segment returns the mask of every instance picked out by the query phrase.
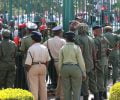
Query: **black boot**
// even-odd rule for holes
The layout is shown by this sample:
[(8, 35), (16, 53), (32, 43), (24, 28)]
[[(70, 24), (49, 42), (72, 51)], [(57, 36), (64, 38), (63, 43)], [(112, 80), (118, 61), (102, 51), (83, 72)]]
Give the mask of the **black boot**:
[(99, 94), (97, 93), (94, 94), (94, 99), (92, 100), (99, 100)]
[(107, 99), (107, 92), (105, 90), (103, 93), (103, 98), (106, 99)]
[(116, 79), (113, 79), (113, 84), (115, 84), (116, 83)]
[(88, 95), (84, 96), (83, 95), (83, 100), (88, 100)]
[(99, 92), (99, 100), (104, 100), (103, 96), (103, 92)]

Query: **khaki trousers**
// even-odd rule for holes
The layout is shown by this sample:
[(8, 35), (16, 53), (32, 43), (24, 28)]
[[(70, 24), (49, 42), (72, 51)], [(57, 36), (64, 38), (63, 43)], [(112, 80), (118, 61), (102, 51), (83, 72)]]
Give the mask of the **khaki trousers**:
[(40, 100), (47, 100), (47, 94), (46, 79), (46, 66), (42, 64), (40, 65), (36, 65), (32, 66), (28, 73), (27, 74), (28, 81), (29, 85), (29, 88), (34, 97), (34, 100), (38, 100), (38, 99), (40, 95)]

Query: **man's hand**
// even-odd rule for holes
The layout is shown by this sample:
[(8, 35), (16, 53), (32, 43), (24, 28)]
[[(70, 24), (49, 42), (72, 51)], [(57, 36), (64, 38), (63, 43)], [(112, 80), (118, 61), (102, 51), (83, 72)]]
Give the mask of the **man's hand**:
[(82, 78), (83, 82), (84, 81), (87, 79), (86, 75), (83, 75)]
[(28, 73), (31, 67), (30, 65), (26, 65), (25, 68)]

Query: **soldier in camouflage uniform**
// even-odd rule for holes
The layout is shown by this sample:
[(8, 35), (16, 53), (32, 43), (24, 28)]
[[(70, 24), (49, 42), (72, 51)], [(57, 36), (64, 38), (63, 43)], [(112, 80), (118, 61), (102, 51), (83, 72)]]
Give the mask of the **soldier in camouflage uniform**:
[(14, 87), (15, 75), (15, 63), (16, 49), (17, 49), (15, 44), (14, 42), (10, 40), (10, 31), (8, 30), (3, 30), (2, 34), (3, 38), (3, 39), (0, 44), (0, 88), (6, 88), (10, 87), (8, 88), (12, 87), (10, 88)]
[(109, 57), (109, 61), (113, 68), (112, 76), (113, 80), (113, 83), (115, 83), (118, 77), (118, 71), (119, 57), (119, 50), (118, 46), (120, 38), (120, 36), (118, 36), (118, 35), (113, 33), (113, 30), (111, 26), (105, 26), (104, 29), (104, 34), (108, 41), (109, 41), (110, 45), (109, 46), (112, 51), (111, 52)]
[(105, 97), (104, 96), (104, 94), (106, 94), (107, 88), (106, 90), (107, 84), (107, 78), (108, 74), (107, 76), (108, 68), (108, 59), (107, 55), (108, 45), (109, 44), (107, 40), (103, 35), (102, 32), (102, 28), (100, 26), (97, 26), (93, 27), (93, 32), (95, 37), (94, 42), (95, 40), (96, 54), (96, 70), (97, 84), (98, 89), (99, 93), (100, 100), (103, 100), (103, 97), (107, 99), (106, 95)]
[(88, 31), (88, 25), (84, 23), (80, 23), (80, 26), (78, 28), (78, 34), (80, 34), (76, 36), (75, 40), (77, 44), (81, 47), (82, 52), (85, 63), (87, 75), (87, 78), (84, 82), (83, 80), (82, 87), (83, 100), (88, 100), (89, 93), (88, 91), (90, 88), (90, 90), (94, 95), (94, 100), (99, 100), (99, 97), (97, 87), (96, 80), (95, 76), (94, 69), (93, 59), (95, 59), (94, 52), (95, 48), (94, 47), (94, 41), (91, 37), (87, 35)]

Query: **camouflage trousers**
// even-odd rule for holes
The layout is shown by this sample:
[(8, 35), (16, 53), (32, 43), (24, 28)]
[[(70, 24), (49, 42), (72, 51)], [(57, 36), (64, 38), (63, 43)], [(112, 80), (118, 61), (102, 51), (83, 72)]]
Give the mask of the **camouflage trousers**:
[(93, 71), (92, 69), (91, 71), (87, 73), (87, 79), (86, 80), (82, 82), (82, 95), (85, 96), (89, 95), (89, 89), (91, 93), (94, 94), (98, 93), (96, 80), (95, 73), (94, 69)]
[(97, 85), (98, 90), (99, 92), (103, 92), (107, 90), (107, 86), (108, 76), (108, 66), (106, 65), (103, 66), (98, 66), (98, 69), (97, 67), (96, 71)]
[(15, 69), (10, 69), (6, 70), (0, 70), (0, 89), (3, 88), (13, 88), (14, 87), (15, 79)]

